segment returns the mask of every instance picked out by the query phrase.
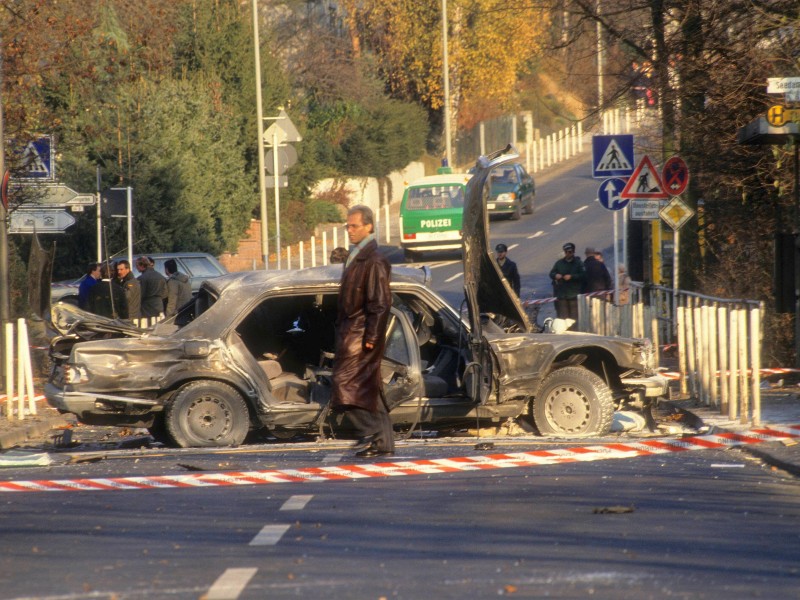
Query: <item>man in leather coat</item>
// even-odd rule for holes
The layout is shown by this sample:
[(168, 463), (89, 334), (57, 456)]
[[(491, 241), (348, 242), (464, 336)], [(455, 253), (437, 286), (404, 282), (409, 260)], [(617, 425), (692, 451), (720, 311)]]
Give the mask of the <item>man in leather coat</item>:
[(394, 454), (393, 427), (381, 395), (381, 361), (384, 351), (386, 330), (392, 301), (390, 289), (390, 264), (379, 252), (374, 233), (374, 217), (370, 207), (359, 205), (348, 210), (347, 233), (352, 245), (343, 272), (340, 286), (336, 327), (336, 345), (333, 374), (333, 391), (331, 406), (334, 411), (345, 411), (361, 438), (359, 457), (369, 457)]

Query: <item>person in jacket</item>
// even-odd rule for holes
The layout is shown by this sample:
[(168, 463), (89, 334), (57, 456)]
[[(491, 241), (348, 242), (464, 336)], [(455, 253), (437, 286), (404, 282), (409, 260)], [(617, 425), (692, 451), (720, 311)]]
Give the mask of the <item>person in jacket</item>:
[(130, 320), (139, 319), (141, 315), (141, 293), (139, 281), (136, 279), (131, 271), (129, 260), (122, 259), (116, 263), (116, 275), (115, 284), (120, 287), (123, 292), (124, 301), (117, 311), (120, 318)]
[(166, 282), (167, 292), (167, 298), (165, 312), (165, 316), (168, 318), (176, 314), (179, 308), (191, 300), (192, 296), (191, 284), (188, 276), (179, 272), (175, 259), (169, 259), (164, 263), (164, 267), (167, 278)]
[(122, 288), (117, 284), (109, 274), (114, 271), (114, 267), (108, 263), (103, 263), (100, 268), (100, 280), (90, 289), (87, 310), (95, 314), (112, 318), (119, 318), (121, 309), (125, 302), (125, 298)]
[(576, 322), (569, 326), (571, 330), (578, 319), (577, 297), (581, 292), (585, 275), (583, 264), (580, 258), (575, 256), (575, 245), (569, 242), (563, 245), (564, 257), (556, 262), (550, 272), (550, 277), (552, 281), (556, 298), (556, 312), (558, 318), (571, 319)]
[(155, 270), (149, 258), (142, 256), (136, 260), (136, 267), (140, 274), (138, 278), (140, 286), (141, 300), (141, 317), (157, 317), (164, 313), (164, 304), (167, 299), (167, 287), (165, 277)]
[(369, 457), (394, 454), (393, 428), (382, 396), (380, 368), (384, 350), (386, 330), (392, 301), (390, 289), (390, 264), (379, 252), (374, 233), (374, 216), (369, 206), (357, 205), (348, 210), (346, 226), (351, 248), (343, 269), (338, 300), (331, 408), (337, 412), (345, 412), (360, 437), (358, 457)]
[[(585, 250), (585, 258), (583, 262), (585, 273), (585, 278), (582, 293), (588, 293), (612, 290), (613, 286), (612, 278), (607, 268), (601, 259), (602, 255), (593, 248), (588, 246)], [(606, 294), (605, 299), (610, 298)]]
[(519, 297), (520, 293), (520, 277), (516, 263), (507, 257), (508, 248), (504, 243), (497, 244), (495, 249), (496, 253), (496, 260), (504, 276), (517, 296)]
[(96, 285), (101, 276), (100, 274), (101, 268), (100, 263), (92, 262), (88, 266), (85, 276), (79, 285), (78, 300), (78, 304), (81, 309), (88, 310), (90, 293), (92, 288)]

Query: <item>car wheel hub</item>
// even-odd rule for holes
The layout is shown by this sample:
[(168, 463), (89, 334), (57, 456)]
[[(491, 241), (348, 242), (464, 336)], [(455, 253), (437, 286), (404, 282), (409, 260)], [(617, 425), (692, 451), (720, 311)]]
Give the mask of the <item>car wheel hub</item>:
[(576, 433), (581, 432), (587, 427), (591, 413), (589, 400), (581, 391), (573, 387), (563, 386), (553, 391), (547, 399), (547, 418), (555, 427), (564, 432)]
[(231, 414), (219, 400), (215, 398), (205, 397), (207, 398), (201, 398), (192, 403), (188, 410), (187, 421), (192, 432), (204, 439), (217, 439), (225, 435), (231, 429)]

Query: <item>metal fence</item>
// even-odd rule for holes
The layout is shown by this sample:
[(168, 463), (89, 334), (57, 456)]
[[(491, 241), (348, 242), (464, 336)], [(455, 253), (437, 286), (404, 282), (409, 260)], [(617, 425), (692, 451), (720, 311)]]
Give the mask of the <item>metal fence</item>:
[(630, 303), (617, 305), (600, 298), (587, 295), (579, 297), (579, 330), (602, 334), (650, 338), (658, 349), (659, 365), (663, 350), (676, 350), (681, 397), (692, 398), (706, 406), (714, 407), (731, 420), (739, 419), (742, 424), (760, 425), (761, 348), (763, 304), (754, 300), (718, 298), (659, 286), (645, 286), (633, 282), (629, 291)]

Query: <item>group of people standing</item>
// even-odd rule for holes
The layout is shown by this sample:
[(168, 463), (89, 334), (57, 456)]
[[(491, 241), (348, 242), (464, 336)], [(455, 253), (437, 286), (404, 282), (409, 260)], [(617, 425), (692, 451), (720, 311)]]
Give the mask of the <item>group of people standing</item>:
[(165, 276), (154, 270), (154, 261), (144, 255), (135, 260), (135, 265), (140, 274), (138, 278), (133, 274), (129, 260), (119, 260), (114, 263), (90, 263), (85, 276), (80, 285), (78, 297), (80, 308), (104, 316), (129, 320), (144, 318), (172, 317), (181, 306), (190, 300), (192, 296), (191, 284), (187, 275), (179, 272), (176, 261), (171, 258), (164, 263)]

